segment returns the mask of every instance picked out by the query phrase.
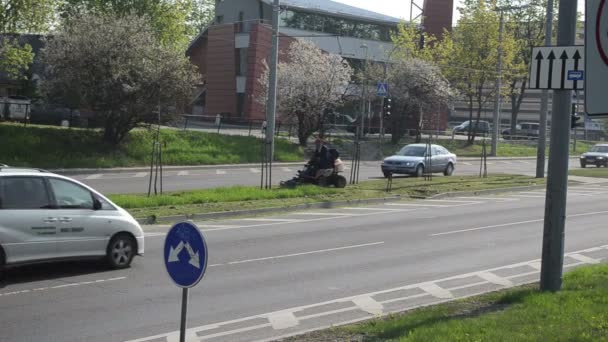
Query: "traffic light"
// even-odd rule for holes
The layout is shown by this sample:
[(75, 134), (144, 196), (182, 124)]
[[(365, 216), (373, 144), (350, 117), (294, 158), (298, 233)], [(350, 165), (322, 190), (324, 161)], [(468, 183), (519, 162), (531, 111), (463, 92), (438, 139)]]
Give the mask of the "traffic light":
[(578, 108), (577, 104), (572, 104), (571, 119), (571, 129), (573, 129), (582, 125), (579, 121), (580, 121), (581, 117), (578, 113)]
[(392, 104), (392, 99), (387, 97), (388, 98), (384, 98), (383, 103), (383, 114), (384, 116), (389, 117), (391, 116)]

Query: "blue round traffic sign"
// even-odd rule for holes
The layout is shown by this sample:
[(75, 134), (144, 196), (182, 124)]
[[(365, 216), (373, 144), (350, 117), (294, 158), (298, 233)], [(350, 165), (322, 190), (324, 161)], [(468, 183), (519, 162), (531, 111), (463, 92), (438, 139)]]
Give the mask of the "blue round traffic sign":
[(208, 257), (207, 245), (202, 234), (196, 225), (191, 222), (182, 222), (174, 225), (167, 234), (164, 246), (164, 261), (168, 274), (177, 286), (184, 288), (189, 288), (195, 286), (202, 278), (206, 270)]

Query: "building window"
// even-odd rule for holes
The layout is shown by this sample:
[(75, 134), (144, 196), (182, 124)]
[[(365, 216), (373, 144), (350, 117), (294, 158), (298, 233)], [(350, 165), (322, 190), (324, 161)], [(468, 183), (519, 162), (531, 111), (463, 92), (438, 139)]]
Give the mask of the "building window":
[(247, 65), (248, 49), (246, 48), (239, 48), (241, 49), (236, 49), (236, 64), (237, 76), (246, 76), (247, 72), (247, 68), (248, 64)]
[(237, 114), (241, 117), (245, 116), (244, 115), (245, 99), (245, 93), (238, 93), (237, 96)]
[(280, 20), (280, 26), (285, 27), (310, 31), (364, 39), (386, 41), (391, 41), (390, 30), (396, 30), (396, 27), (385, 25), (341, 18), (318, 14), (288, 10), (281, 13)]

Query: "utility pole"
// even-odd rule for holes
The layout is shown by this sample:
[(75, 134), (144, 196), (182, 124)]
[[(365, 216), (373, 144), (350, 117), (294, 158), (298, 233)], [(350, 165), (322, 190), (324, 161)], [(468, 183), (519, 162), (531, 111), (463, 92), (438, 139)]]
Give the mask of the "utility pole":
[[(539, 135), (537, 151), (537, 159), (536, 178), (544, 178), (545, 172), (546, 144), (546, 140), (548, 109), (549, 90), (543, 90), (542, 92), (540, 116)], [(552, 46), (552, 36), (554, 1), (552, 0), (548, 0), (546, 17), (545, 40), (545, 46)]]
[[(550, 146), (550, 154), (546, 196), (541, 269), (540, 285), (541, 291), (557, 291), (561, 289), (562, 282), (567, 192), (569, 149), (571, 122), (570, 114), (572, 101), (571, 90), (554, 90), (552, 113), (552, 124)], [(577, 7), (577, 0), (560, 0), (559, 7), (559, 14), (557, 46), (569, 46), (574, 45), (576, 29)]]
[(502, 87), (502, 48), (504, 29), (504, 8), (499, 8), (500, 16), (499, 36), (498, 49), (497, 63), (496, 72), (497, 75), (495, 83), (495, 95), (493, 119), (494, 126), (493, 128), (492, 135), (491, 156), (497, 156), (498, 142), (500, 130), (500, 126), (501, 98), (500, 90)]
[[(274, 0), (272, 22), (272, 49), (270, 59), (269, 88), (269, 94), (267, 106), (267, 120), (266, 139), (268, 160), (271, 166), (274, 156), (274, 137), (275, 133), (276, 111), (277, 87), (277, 69), (278, 61), (279, 39), (279, 24), (280, 4), (280, 0)], [(272, 184), (272, 178), (270, 178), (269, 183)]]

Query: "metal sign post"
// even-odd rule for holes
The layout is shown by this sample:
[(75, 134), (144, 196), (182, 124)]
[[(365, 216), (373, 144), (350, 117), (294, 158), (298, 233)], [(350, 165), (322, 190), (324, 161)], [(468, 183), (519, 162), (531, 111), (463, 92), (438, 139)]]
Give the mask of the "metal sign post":
[(188, 297), (188, 289), (198, 284), (203, 277), (207, 267), (208, 253), (207, 245), (203, 236), (198, 227), (193, 222), (182, 222), (174, 225), (169, 231), (166, 237), (164, 247), (164, 263), (169, 276), (176, 285), (182, 288), (182, 301), (180, 325), (180, 342), (185, 342), (187, 317)]
[(608, 0), (586, 0), (585, 59), (587, 68), (589, 72), (586, 78), (585, 101), (585, 108), (588, 115), (592, 117), (597, 117), (608, 116), (608, 98), (606, 95), (606, 86), (608, 78)]

